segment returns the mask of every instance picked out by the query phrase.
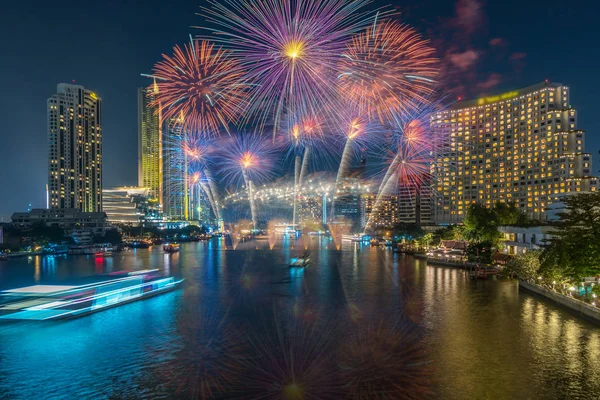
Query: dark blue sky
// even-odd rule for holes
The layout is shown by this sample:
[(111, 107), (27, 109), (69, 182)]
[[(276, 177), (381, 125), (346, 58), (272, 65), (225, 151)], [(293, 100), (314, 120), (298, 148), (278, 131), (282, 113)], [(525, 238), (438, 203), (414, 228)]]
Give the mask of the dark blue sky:
[[(148, 82), (139, 74), (148, 72), (163, 52), (170, 52), (173, 45), (187, 41), (189, 33), (199, 33), (190, 26), (202, 24), (202, 18), (195, 14), (204, 0), (88, 0), (77, 2), (20, 1), (1, 1), (0, 15), (0, 216), (8, 217), (13, 211), (24, 210), (29, 202), (38, 207), (44, 207), (47, 175), (46, 100), (55, 92), (57, 83), (74, 81), (100, 94), (104, 102), (104, 186), (133, 185), (137, 183), (137, 116), (136, 88)], [(403, 0), (376, 1), (376, 5), (391, 4), (402, 13), (401, 20), (416, 27), (436, 45), (445, 66), (444, 79), (447, 89), (466, 98), (528, 86), (546, 79), (572, 86), (571, 102), (579, 111), (579, 127), (587, 131), (587, 151), (594, 152), (595, 170), (599, 168), (600, 122), (594, 115), (600, 108), (600, 90), (597, 77), (599, 61), (597, 43), (600, 33), (596, 8), (591, 8), (590, 0), (519, 0), (500, 1), (460, 0), (423, 0), (417, 3)]]

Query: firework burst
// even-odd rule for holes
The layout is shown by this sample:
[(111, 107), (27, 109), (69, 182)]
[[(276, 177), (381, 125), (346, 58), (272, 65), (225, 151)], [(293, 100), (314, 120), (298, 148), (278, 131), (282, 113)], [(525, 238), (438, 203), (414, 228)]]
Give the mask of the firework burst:
[(342, 98), (356, 105), (371, 118), (376, 117), (384, 124), (392, 120), (395, 114), (410, 114), (433, 93), (434, 79), (437, 74), (437, 61), (434, 57), (435, 50), (413, 29), (396, 21), (389, 20), (378, 22), (353, 38), (340, 58), (338, 82), (340, 93)]
[(212, 0), (210, 8), (204, 8), (204, 16), (217, 28), (213, 30), (219, 43), (232, 50), (235, 57), (243, 67), (245, 81), (251, 84), (249, 115), (257, 117), (262, 124), (268, 119), (274, 119), (274, 133), (278, 130), (281, 115), (286, 109), (300, 114), (309, 114), (321, 109), (338, 96), (333, 83), (337, 74), (339, 57), (351, 37), (372, 22), (361, 10), (370, 0), (324, 0), (320, 1), (306, 0), (276, 0), (216, 1)]
[(256, 227), (257, 221), (256, 203), (254, 196), (254, 185), (268, 181), (274, 174), (274, 158), (277, 151), (270, 141), (266, 140), (258, 135), (244, 134), (239, 134), (222, 143), (224, 162), (220, 170), (226, 180), (234, 184), (244, 183), (248, 194), (254, 227)]
[(237, 122), (246, 105), (246, 91), (242, 79), (242, 72), (240, 66), (231, 56), (230, 52), (215, 48), (214, 44), (201, 40), (194, 40), (189, 44), (174, 47), (172, 56), (162, 54), (164, 58), (153, 67), (153, 76), (156, 81), (152, 106), (160, 106), (164, 120), (174, 119), (180, 123), (184, 131), (209, 136), (219, 132), (220, 127), (228, 130), (228, 124)]

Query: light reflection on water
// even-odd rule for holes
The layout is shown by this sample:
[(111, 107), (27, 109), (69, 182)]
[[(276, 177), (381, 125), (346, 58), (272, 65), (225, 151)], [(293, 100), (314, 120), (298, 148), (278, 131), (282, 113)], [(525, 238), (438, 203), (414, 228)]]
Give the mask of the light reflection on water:
[[(547, 302), (519, 290), (515, 282), (489, 281), (470, 281), (458, 270), (428, 266), (422, 261), (393, 253), (388, 249), (344, 243), (340, 252), (327, 240), (303, 238), (285, 243), (264, 241), (239, 244), (236, 250), (226, 250), (221, 241), (184, 244), (180, 253), (164, 254), (158, 245), (153, 249), (116, 253), (112, 258), (68, 257), (63, 256), (14, 260), (0, 264), (0, 290), (39, 283), (61, 283), (92, 275), (126, 269), (158, 268), (186, 278), (184, 289), (73, 320), (54, 323), (0, 324), (0, 398), (103, 397), (198, 398), (200, 387), (213, 396), (226, 391), (233, 398), (294, 396), (288, 391), (301, 387), (305, 398), (317, 393), (339, 398), (349, 393), (366, 395), (372, 388), (359, 377), (376, 375), (378, 388), (394, 386), (389, 382), (400, 382), (404, 389), (390, 388), (390, 397), (399, 398), (402, 393), (448, 399), (477, 398), (593, 398), (600, 390), (600, 329)], [(306, 270), (287, 268), (287, 260), (307, 247), (311, 247), (311, 265)], [(291, 369), (299, 386), (289, 389)]]

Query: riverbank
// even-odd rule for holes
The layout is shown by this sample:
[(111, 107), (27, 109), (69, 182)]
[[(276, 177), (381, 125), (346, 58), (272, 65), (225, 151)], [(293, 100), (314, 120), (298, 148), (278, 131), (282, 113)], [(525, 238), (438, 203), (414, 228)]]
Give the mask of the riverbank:
[(550, 290), (538, 285), (529, 283), (519, 279), (519, 287), (544, 297), (555, 303), (567, 308), (574, 312), (580, 316), (600, 324), (600, 308), (591, 305), (581, 301), (559, 293)]

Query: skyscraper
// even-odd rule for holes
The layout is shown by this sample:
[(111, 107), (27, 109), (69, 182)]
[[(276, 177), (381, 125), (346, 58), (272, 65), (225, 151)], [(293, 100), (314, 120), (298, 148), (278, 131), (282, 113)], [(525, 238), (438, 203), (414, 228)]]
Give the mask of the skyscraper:
[(49, 160), (48, 192), (49, 207), (55, 209), (78, 209), (84, 212), (100, 212), (102, 208), (102, 128), (101, 119), (102, 115), (101, 100), (95, 93), (81, 86), (62, 83), (57, 85), (57, 93), (47, 100), (48, 120)]
[(175, 220), (187, 220), (189, 217), (189, 196), (188, 173), (187, 169), (188, 165), (187, 157), (181, 146), (182, 135), (186, 135), (179, 123), (175, 119), (164, 123), (164, 145), (162, 150), (163, 172), (163, 179), (162, 202), (164, 215), (170, 219)]
[(138, 186), (150, 189), (149, 194), (151, 198), (157, 199), (162, 203), (163, 177), (163, 168), (162, 159), (163, 155), (162, 144), (162, 132), (160, 110), (156, 107), (151, 107), (150, 104), (156, 92), (155, 87), (141, 88), (138, 89)]
[(584, 152), (584, 140), (585, 132), (577, 128), (577, 111), (570, 106), (570, 87), (557, 83), (546, 82), (523, 89), (502, 94), (454, 104), (450, 109), (434, 114), (430, 120), (437, 137), (448, 137), (438, 150), (432, 167), (435, 189), (435, 222), (440, 223), (461, 222), (470, 203), (478, 202), (489, 207), (498, 202), (514, 203), (533, 219), (546, 220), (546, 209), (557, 195), (597, 190), (598, 178), (592, 176), (591, 154)]

